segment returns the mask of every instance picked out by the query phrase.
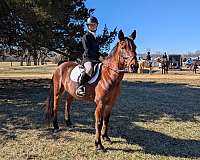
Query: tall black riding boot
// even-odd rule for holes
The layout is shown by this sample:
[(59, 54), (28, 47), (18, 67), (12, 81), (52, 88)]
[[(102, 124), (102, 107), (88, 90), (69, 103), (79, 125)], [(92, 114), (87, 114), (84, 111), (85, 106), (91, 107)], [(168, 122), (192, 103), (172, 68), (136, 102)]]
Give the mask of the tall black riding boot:
[(86, 95), (86, 91), (85, 84), (89, 81), (90, 77), (88, 74), (84, 73), (83, 73), (80, 78), (80, 82), (79, 86), (76, 91), (76, 95), (81, 97)]

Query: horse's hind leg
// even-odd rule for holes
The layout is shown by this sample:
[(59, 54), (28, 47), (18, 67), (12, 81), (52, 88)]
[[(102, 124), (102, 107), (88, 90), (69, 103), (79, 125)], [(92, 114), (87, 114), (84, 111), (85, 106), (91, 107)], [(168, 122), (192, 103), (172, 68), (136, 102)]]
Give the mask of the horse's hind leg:
[(64, 114), (65, 118), (65, 121), (67, 126), (68, 126), (72, 125), (70, 115), (70, 110), (72, 102), (74, 98), (70, 95), (68, 93), (67, 98), (65, 104), (65, 116)]
[(60, 104), (60, 99), (62, 92), (63, 88), (61, 88), (61, 84), (58, 77), (59, 77), (59, 75), (56, 79), (54, 76), (54, 100), (53, 115), (53, 126), (55, 131), (59, 129), (57, 118), (57, 110)]
[(168, 74), (168, 67), (166, 65), (166, 74)]
[(152, 74), (152, 67), (150, 67), (149, 70), (149, 74)]
[(54, 130), (58, 130), (59, 128), (57, 118), (57, 107), (58, 107), (60, 103), (59, 104), (60, 98), (60, 94), (53, 93), (55, 94), (54, 97), (54, 106), (53, 119), (53, 124)]

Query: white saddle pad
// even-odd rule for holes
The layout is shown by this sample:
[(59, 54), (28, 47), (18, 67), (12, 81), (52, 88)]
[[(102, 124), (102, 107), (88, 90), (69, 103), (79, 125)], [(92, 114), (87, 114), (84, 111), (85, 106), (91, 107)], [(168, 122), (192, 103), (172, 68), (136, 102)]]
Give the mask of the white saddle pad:
[[(86, 70), (82, 67), (84, 66), (78, 65), (71, 71), (70, 78), (71, 80), (75, 82), (78, 82), (79, 77), (83, 71), (84, 73), (85, 71)], [(98, 63), (96, 67), (97, 67), (96, 72), (93, 76), (88, 82), (90, 84), (94, 83), (97, 79), (100, 73), (100, 70), (102, 63)]]

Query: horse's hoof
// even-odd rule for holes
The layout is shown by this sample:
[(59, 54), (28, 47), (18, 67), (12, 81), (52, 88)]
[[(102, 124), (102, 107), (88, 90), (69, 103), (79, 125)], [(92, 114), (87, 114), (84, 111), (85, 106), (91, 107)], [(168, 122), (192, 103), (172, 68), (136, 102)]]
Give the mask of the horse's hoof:
[(104, 153), (108, 151), (105, 149), (96, 149), (96, 152), (99, 153)]
[(72, 125), (71, 121), (66, 120), (66, 125), (67, 127), (71, 127)]
[(59, 126), (58, 123), (53, 122), (53, 126), (54, 130), (59, 130)]
[(102, 134), (102, 139), (105, 141), (110, 143), (111, 145), (112, 143), (111, 139), (107, 136), (103, 136)]
[(106, 151), (103, 145), (100, 143), (95, 142), (96, 150), (96, 151), (101, 152), (106, 152)]
[(96, 146), (96, 151), (99, 152), (106, 152), (106, 149), (102, 146), (104, 145), (100, 145)]
[(59, 128), (58, 124), (54, 124), (53, 127), (54, 125), (53, 133), (55, 133), (59, 132)]
[(57, 133), (61, 130), (59, 128), (57, 129), (53, 129), (53, 133)]

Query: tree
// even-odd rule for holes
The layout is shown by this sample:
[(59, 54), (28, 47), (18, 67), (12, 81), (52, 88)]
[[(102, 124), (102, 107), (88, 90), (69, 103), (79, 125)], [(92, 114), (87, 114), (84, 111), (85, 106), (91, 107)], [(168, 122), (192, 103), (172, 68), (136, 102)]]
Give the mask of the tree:
[[(2, 10), (0, 11), (1, 15), (1, 21), (0, 25), (1, 39), (0, 43), (3, 43), (9, 46), (16, 46), (23, 50), (25, 55), (25, 50), (28, 50), (34, 60), (34, 64), (36, 65), (39, 57), (37, 52), (43, 47), (48, 49), (48, 51), (54, 51), (65, 56), (69, 59), (73, 59), (74, 60), (77, 56), (81, 57), (81, 54), (76, 54), (82, 52), (81, 38), (85, 32), (84, 29), (85, 20), (94, 13), (94, 9), (90, 9), (86, 8), (85, 4), (85, 0), (62, 0), (58, 1), (54, 0), (12, 0), (6, 1), (2, 0), (1, 5)], [(98, 37), (102, 51), (108, 51), (109, 47), (117, 33), (115, 28), (112, 32), (109, 32), (107, 26), (105, 26), (103, 34)]]
[(108, 52), (110, 49), (110, 45), (114, 40), (117, 33), (116, 29), (116, 27), (113, 31), (109, 32), (107, 26), (105, 25), (103, 32), (104, 33), (100, 36), (96, 38), (98, 39), (100, 46), (101, 52)]

